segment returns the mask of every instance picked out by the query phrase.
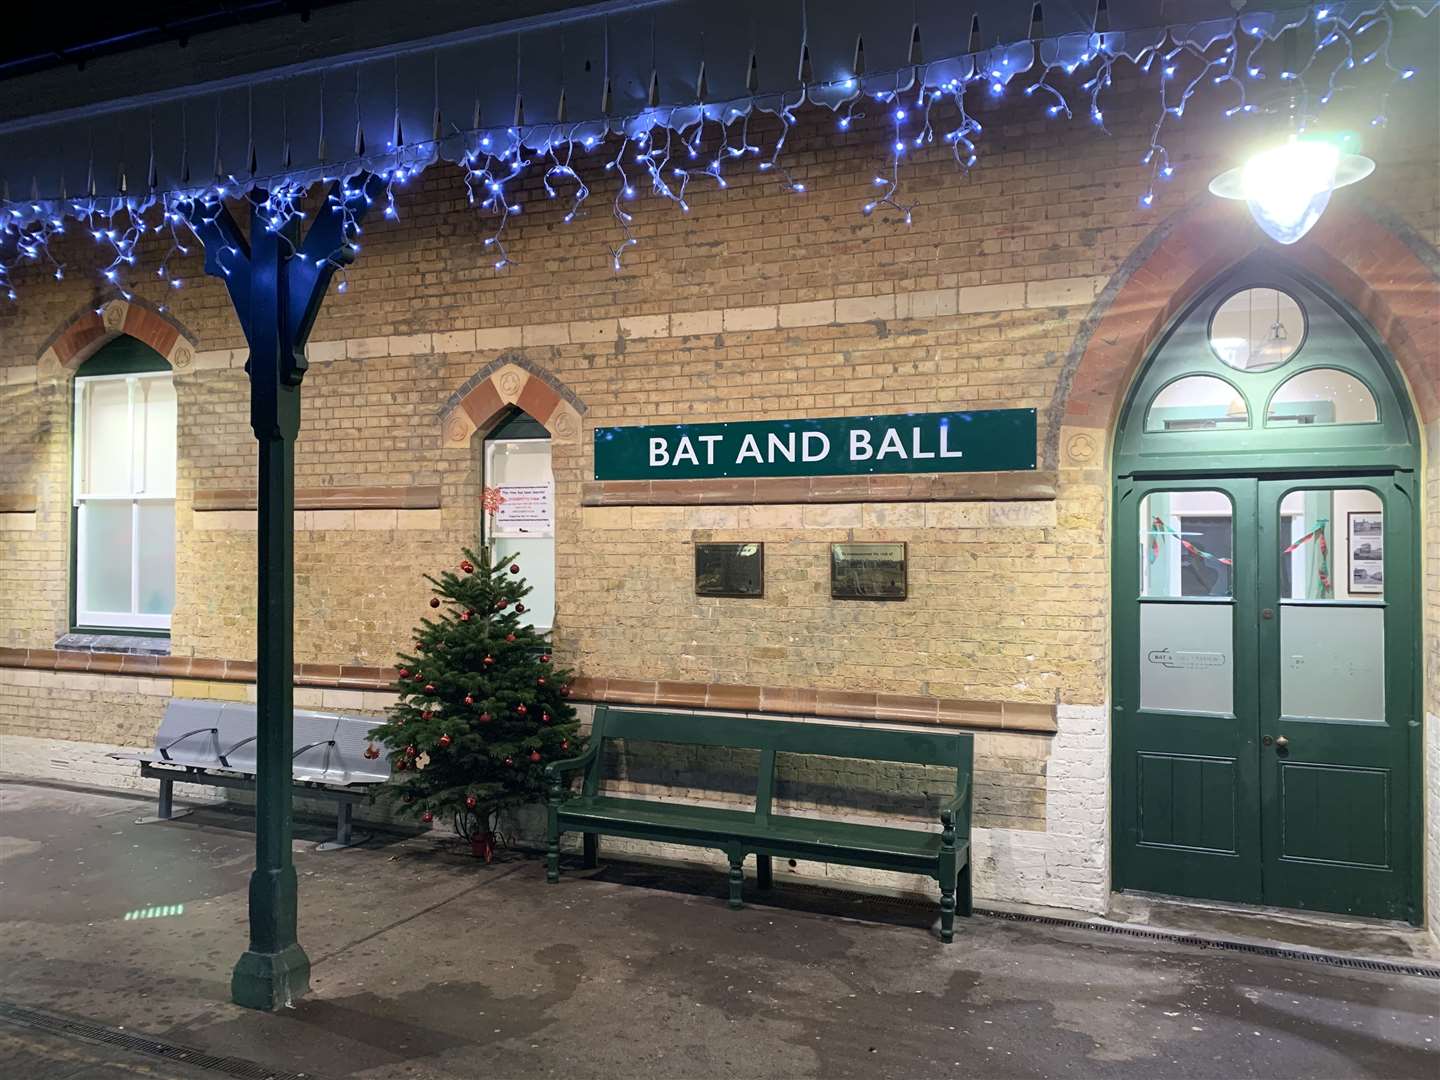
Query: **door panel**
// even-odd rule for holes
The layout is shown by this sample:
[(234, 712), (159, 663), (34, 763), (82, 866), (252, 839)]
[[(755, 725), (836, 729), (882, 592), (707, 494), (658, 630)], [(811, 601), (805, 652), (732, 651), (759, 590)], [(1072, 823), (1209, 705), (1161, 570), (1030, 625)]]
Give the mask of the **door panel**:
[[(1414, 721), (1413, 669), (1406, 652), (1413, 633), (1413, 589), (1400, 584), (1409, 579), (1413, 526), (1408, 498), (1395, 476), (1334, 479), (1266, 480), (1259, 483), (1259, 551), (1272, 554), (1261, 560), (1259, 583), (1262, 607), (1276, 617), (1261, 620), (1259, 637), (1262, 818), (1266, 903), (1389, 918), (1412, 918), (1409, 728)], [(1281, 567), (1289, 552), (1292, 583), (1286, 589)], [(1307, 549), (1298, 577), (1294, 553)]]
[(1253, 825), (1259, 814), (1255, 667), (1237, 660), (1255, 655), (1255, 561), (1236, 542), (1254, 534), (1255, 479), (1124, 481), (1117, 492), (1116, 651), (1116, 759), (1117, 877), (1122, 887), (1244, 902), (1260, 901), (1260, 837)]

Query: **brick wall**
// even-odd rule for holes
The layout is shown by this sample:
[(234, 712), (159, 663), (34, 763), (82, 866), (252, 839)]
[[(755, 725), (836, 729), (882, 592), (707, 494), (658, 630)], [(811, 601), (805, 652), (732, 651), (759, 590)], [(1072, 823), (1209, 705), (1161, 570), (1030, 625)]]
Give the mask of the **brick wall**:
[[(872, 123), (835, 138), (827, 113), (805, 114), (786, 155), (805, 196), (754, 170), (737, 169), (727, 192), (691, 188), (691, 213), (642, 199), (622, 273), (612, 272), (608, 247), (618, 236), (603, 180), (573, 226), (531, 186), (507, 235), (514, 268), (496, 275), (484, 240), (493, 224), (467, 207), (458, 173), (437, 166), (400, 196), (401, 221), (372, 223), (345, 295), (331, 293), (314, 331), (296, 470), (298, 487), (438, 485), (439, 509), (308, 510), (297, 517), (296, 616), (297, 661), (387, 664), (424, 608), (423, 570), (445, 565), (476, 538), (480, 481), (477, 442), (444, 438), (445, 403), (477, 372), (508, 357), (548, 374), (587, 406), (578, 440), (556, 440), (558, 653), (587, 674), (1044, 703), (1058, 708), (1056, 737), (990, 733), (977, 805), (998, 894), (1103, 904), (1108, 660), (1107, 418), (1062, 439), (1068, 358), (1091, 331), (1092, 304), (1157, 229), (1208, 201), (1203, 185), (1234, 157), (1222, 130), (1190, 127), (1171, 145), (1180, 172), (1149, 212), (1137, 207), (1152, 96), (1123, 89), (1107, 111), (1108, 137), (1081, 125), (1045, 125), (1011, 104), (988, 116), (980, 166), (965, 178), (942, 150), (921, 152), (903, 174), (915, 225), (882, 211), (861, 217), (885, 134)], [(1056, 499), (690, 507), (582, 506), (581, 485), (592, 473), (590, 426), (954, 408), (1036, 407), (1043, 464), (1057, 473)], [(195, 509), (197, 496), (254, 482), (241, 338), (223, 291), (190, 255), (171, 263), (187, 288), (160, 298), (147, 262), (165, 250), (152, 244), (133, 273), (141, 299), (164, 300), (198, 351), (176, 380), (180, 405), (177, 584), (173, 648), (178, 655), (243, 658), (253, 655), (253, 511)], [(0, 646), (49, 648), (67, 625), (69, 382), (35, 364), (53, 333), (107, 298), (93, 288), (94, 252), (79, 243), (60, 252), (73, 266), (62, 283), (19, 274), (21, 303), (0, 312), (0, 497), (34, 498), (35, 512), (0, 512)], [(0, 683), (0, 732), (34, 738), (50, 730), (104, 745), (146, 741), (158, 712), (143, 692), (72, 700), (72, 689)], [(1435, 146), (1390, 133), (1418, 129), (1397, 120), (1370, 150), (1381, 162), (1375, 177), (1337, 196), (1328, 214), (1337, 221), (1368, 205), (1432, 245), (1440, 238)], [(843, 604), (828, 599), (826, 545), (838, 539), (909, 542), (911, 599), (903, 604)], [(768, 591), (761, 601), (699, 600), (692, 593), (692, 543), (708, 539), (765, 541)], [(1440, 456), (1431, 423), (1426, 496), (1426, 665), (1428, 711), (1440, 716)], [(1232, 208), (1236, 258), (1254, 242), (1239, 206)]]

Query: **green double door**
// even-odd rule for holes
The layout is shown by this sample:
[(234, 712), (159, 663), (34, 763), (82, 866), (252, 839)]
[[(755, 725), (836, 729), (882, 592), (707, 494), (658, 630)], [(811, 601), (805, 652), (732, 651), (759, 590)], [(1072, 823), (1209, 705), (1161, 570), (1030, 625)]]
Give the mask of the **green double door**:
[(1416, 682), (1418, 636), (1414, 492), (1409, 473), (1290, 478), (1255, 476), (1176, 480), (1123, 478), (1117, 484), (1116, 518), (1114, 726), (1116, 885), (1121, 889), (1417, 921), (1419, 791), (1412, 758), (1419, 723)]

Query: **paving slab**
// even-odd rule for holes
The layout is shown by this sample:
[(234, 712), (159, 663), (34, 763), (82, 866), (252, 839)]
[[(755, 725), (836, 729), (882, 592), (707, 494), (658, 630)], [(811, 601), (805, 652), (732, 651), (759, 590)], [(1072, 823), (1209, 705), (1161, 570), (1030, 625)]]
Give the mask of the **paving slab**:
[[(378, 837), (362, 848), (324, 854), (297, 840), (301, 939), (313, 962), (312, 994), (275, 1015), (241, 1010), (228, 1003), (229, 969), (246, 945), (246, 887), (254, 838), (243, 814), (212, 807), (171, 823), (136, 824), (149, 805), (123, 796), (0, 783), (0, 1000), (144, 1034), (152, 1039), (320, 1078), (660, 1078), (1161, 1077), (1427, 1077), (1440, 1072), (1440, 981), (1203, 949), (1190, 945), (979, 917), (960, 921), (955, 944), (943, 947), (932, 933), (933, 909), (788, 886), (738, 912), (726, 909), (723, 873), (610, 862), (594, 873), (568, 869), (558, 886), (546, 886), (540, 859), (516, 853), (487, 866), (460, 849), (423, 838)], [(3, 1072), (32, 1080), (84, 1076), (95, 1059), (52, 1035), (0, 1022), (0, 1050), (24, 1067)], [(116, 1051), (114, 1076), (146, 1066)]]

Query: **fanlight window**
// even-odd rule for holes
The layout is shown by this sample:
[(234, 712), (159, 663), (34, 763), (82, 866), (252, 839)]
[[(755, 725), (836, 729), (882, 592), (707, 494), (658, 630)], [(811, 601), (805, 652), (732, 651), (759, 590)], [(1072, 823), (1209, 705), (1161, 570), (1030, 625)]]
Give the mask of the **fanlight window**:
[(1249, 423), (1248, 409), (1242, 394), (1225, 380), (1211, 376), (1196, 375), (1183, 377), (1168, 384), (1155, 395), (1147, 413), (1145, 427), (1146, 432), (1202, 431), (1246, 428)]
[(1359, 379), (1341, 370), (1330, 368), (1315, 368), (1298, 373), (1287, 380), (1277, 389), (1271, 400), (1266, 417), (1267, 426), (1373, 423), (1379, 419), (1375, 397)]
[(1287, 362), (1300, 347), (1305, 336), (1306, 320), (1304, 312), (1296, 300), (1287, 293), (1274, 288), (1259, 287), (1245, 289), (1230, 296), (1216, 310), (1209, 328), (1210, 344), (1217, 357), (1228, 366), (1239, 371), (1258, 372), (1271, 370)]

